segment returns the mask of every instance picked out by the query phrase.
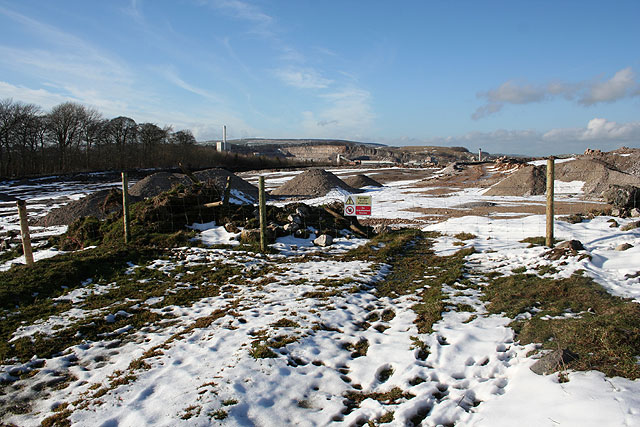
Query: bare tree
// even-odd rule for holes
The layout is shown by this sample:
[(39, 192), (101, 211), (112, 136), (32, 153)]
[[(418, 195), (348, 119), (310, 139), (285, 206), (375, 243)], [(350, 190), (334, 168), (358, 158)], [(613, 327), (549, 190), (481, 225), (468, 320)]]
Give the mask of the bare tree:
[(108, 122), (104, 119), (101, 113), (97, 109), (90, 107), (85, 109), (85, 113), (82, 118), (81, 128), (82, 138), (85, 144), (85, 168), (90, 169), (90, 154), (92, 147), (96, 145), (104, 133)]
[(66, 171), (68, 167), (68, 148), (78, 141), (81, 136), (82, 124), (87, 111), (83, 105), (71, 102), (65, 102), (54, 107), (47, 117), (47, 129), (58, 148), (59, 160), (59, 166), (61, 171)]
[(181, 130), (176, 132), (171, 135), (171, 142), (175, 144), (182, 145), (192, 145), (196, 143), (196, 139), (195, 138), (190, 130)]
[(118, 158), (115, 163), (120, 169), (125, 167), (128, 162), (125, 161), (126, 152), (127, 147), (136, 143), (137, 141), (137, 123), (132, 119), (124, 116), (120, 116), (110, 120), (108, 127), (108, 133), (110, 141), (116, 146), (116, 154)]
[(138, 126), (138, 140), (142, 147), (141, 160), (141, 164), (152, 164), (153, 160), (152, 158), (157, 156), (157, 152), (160, 148), (161, 145), (167, 143), (170, 128), (161, 128), (152, 123), (143, 123)]

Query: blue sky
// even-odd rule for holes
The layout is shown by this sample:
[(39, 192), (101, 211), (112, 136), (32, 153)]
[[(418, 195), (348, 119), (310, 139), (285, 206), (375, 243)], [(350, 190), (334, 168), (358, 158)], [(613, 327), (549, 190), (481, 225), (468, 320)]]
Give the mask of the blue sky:
[(640, 1), (418, 1), (134, 0), (86, 1), (0, 0), (0, 97), (34, 103), (46, 109), (69, 100), (97, 107), (108, 118), (126, 114), (134, 120), (191, 129), (199, 140), (220, 139), (222, 125), (227, 124), (229, 137), (334, 138), (399, 145), (455, 145), (492, 152), (545, 155), (584, 151), (585, 147), (608, 150), (623, 146), (640, 147)]

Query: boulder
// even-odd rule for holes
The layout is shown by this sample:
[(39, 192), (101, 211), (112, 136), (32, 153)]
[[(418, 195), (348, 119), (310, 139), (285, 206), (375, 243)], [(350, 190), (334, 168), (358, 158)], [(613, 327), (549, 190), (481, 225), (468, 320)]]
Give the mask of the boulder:
[(295, 223), (299, 225), (300, 225), (303, 223), (301, 217), (297, 215), (290, 215), (287, 217), (287, 221), (288, 221), (291, 223)]
[(570, 249), (574, 251), (585, 250), (585, 249), (582, 244), (579, 240), (568, 240), (570, 241), (565, 241), (561, 243), (556, 246), (558, 248), (565, 248)]
[(293, 233), (300, 229), (299, 225), (295, 223), (288, 223), (290, 224), (285, 224), (283, 227), (285, 232), (292, 233)]
[(621, 227), (620, 228), (621, 231), (627, 231), (638, 228), (640, 227), (640, 221), (636, 221), (626, 224)]
[(559, 349), (545, 355), (530, 367), (531, 371), (539, 375), (546, 375), (565, 369), (565, 365), (570, 362), (578, 359), (578, 355), (567, 349)]
[(607, 203), (615, 207), (625, 209), (631, 209), (640, 207), (640, 188), (630, 185), (610, 185), (603, 193), (602, 195)]
[(388, 233), (392, 230), (391, 229), (388, 225), (382, 224), (378, 224), (373, 227), (373, 229), (374, 233), (379, 234), (383, 234)]
[(244, 243), (248, 243), (259, 242), (260, 240), (260, 230), (258, 229), (250, 229), (244, 228), (246, 229), (243, 229), (240, 235), (240, 241)]
[(630, 210), (630, 216), (635, 218), (640, 217), (640, 209), (636, 208), (634, 208)]
[(323, 234), (314, 240), (313, 243), (318, 246), (325, 247), (330, 246), (333, 242), (333, 237), (327, 234)]
[(230, 233), (238, 233), (240, 230), (232, 223), (226, 223), (224, 226), (225, 230)]
[(634, 246), (628, 243), (623, 243), (616, 246), (615, 250), (618, 251), (625, 251), (633, 247)]

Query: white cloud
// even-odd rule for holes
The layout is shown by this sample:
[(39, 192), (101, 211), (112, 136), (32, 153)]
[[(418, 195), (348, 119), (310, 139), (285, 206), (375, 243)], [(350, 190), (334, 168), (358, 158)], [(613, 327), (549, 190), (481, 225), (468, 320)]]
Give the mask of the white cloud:
[(609, 121), (603, 118), (594, 118), (588, 122), (586, 128), (567, 128), (553, 129), (545, 133), (542, 137), (545, 141), (559, 142), (571, 140), (578, 141), (612, 141), (617, 142), (640, 141), (640, 122), (620, 123)]
[[(72, 100), (65, 96), (42, 89), (32, 89), (22, 86), (16, 86), (0, 80), (0, 99), (8, 98), (12, 98), (17, 101), (39, 105), (45, 109), (49, 109), (54, 106), (61, 103)], [(76, 98), (75, 102), (80, 102)]]
[(534, 102), (538, 102), (544, 100), (546, 96), (546, 90), (543, 88), (533, 86), (529, 84), (519, 85), (512, 81), (507, 81), (501, 85), (496, 89), (490, 90), (480, 96), (486, 97), (491, 103), (503, 103), (524, 104)]
[(187, 91), (200, 96), (216, 102), (221, 102), (221, 97), (213, 92), (207, 90), (190, 84), (183, 80), (178, 74), (172, 66), (168, 66), (160, 69), (161, 74), (169, 81), (179, 87)]
[(477, 109), (471, 116), (475, 120), (486, 117), (499, 111), (507, 104), (524, 104), (540, 102), (560, 96), (568, 100), (573, 100), (577, 98), (578, 103), (585, 106), (589, 106), (604, 102), (614, 102), (629, 97), (635, 97), (640, 96), (640, 84), (637, 80), (634, 72), (630, 66), (615, 73), (613, 77), (604, 81), (586, 81), (574, 83), (555, 81), (542, 86), (536, 86), (527, 83), (519, 84), (511, 80), (501, 84), (498, 88), (478, 93), (477, 97), (486, 99), (487, 103)]
[(312, 69), (308, 68), (301, 69), (289, 68), (285, 69), (279, 69), (274, 71), (275, 74), (281, 81), (290, 86), (305, 89), (320, 89), (328, 87), (333, 81), (322, 77), (319, 73)]
[(629, 67), (619, 71), (609, 80), (602, 82), (596, 82), (589, 87), (584, 95), (580, 100), (581, 104), (590, 105), (601, 102), (613, 102), (628, 96), (637, 96), (638, 91), (640, 91), (640, 84), (636, 81), (636, 77), (631, 67)]

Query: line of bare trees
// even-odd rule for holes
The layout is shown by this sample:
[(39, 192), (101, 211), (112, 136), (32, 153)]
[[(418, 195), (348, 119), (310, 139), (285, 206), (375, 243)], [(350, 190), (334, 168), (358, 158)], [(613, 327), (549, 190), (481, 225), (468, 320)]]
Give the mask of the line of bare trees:
[(220, 161), (220, 154), (210, 147), (197, 146), (193, 134), (188, 130), (173, 131), (172, 127), (160, 127), (152, 123), (136, 123), (133, 119), (121, 116), (108, 120), (96, 109), (72, 102), (67, 102), (57, 105), (47, 112), (37, 105), (6, 99), (0, 99), (0, 177), (14, 177), (84, 171), (162, 167), (174, 167), (180, 162), (196, 167), (213, 165), (203, 163)]

